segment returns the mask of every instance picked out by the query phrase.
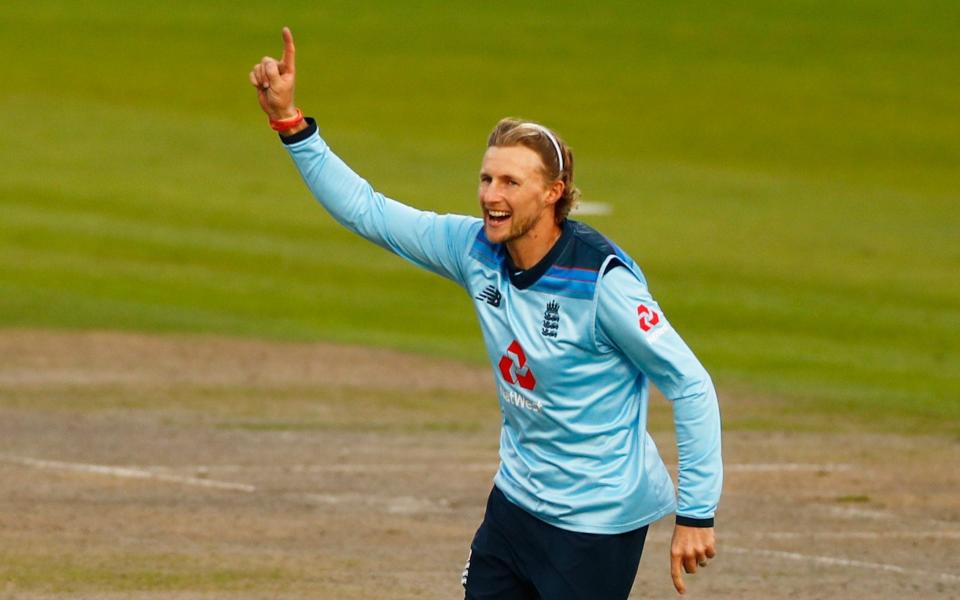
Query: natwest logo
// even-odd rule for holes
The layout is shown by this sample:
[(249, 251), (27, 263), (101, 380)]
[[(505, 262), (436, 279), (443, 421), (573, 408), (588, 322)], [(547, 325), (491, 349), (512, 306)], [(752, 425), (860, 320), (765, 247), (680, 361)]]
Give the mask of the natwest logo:
[(660, 322), (660, 315), (655, 311), (643, 304), (640, 304), (637, 309), (640, 328), (645, 332), (648, 332)]
[(511, 384), (519, 384), (521, 388), (533, 391), (536, 385), (536, 380), (531, 370), (526, 365), (526, 357), (524, 352), (518, 341), (514, 340), (509, 346), (506, 354), (499, 360), (499, 368), (504, 379)]

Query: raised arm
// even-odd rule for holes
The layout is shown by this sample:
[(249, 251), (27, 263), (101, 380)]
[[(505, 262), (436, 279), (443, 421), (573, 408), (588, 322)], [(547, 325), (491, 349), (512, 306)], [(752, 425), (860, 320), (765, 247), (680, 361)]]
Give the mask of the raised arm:
[(315, 120), (302, 116), (294, 101), (296, 68), (295, 59), (296, 52), (292, 32), (284, 26), (283, 31), (284, 50), (280, 61), (267, 56), (253, 67), (249, 75), (250, 82), (256, 89), (260, 106), (270, 119), (271, 126), (279, 132), (284, 144), (313, 195), (331, 214), (335, 219), (349, 229), (419, 266), (463, 284), (462, 260), (481, 225), (480, 219), (456, 215), (441, 215), (415, 209), (390, 199), (375, 191), (369, 183), (355, 173), (334, 153), (320, 136)]

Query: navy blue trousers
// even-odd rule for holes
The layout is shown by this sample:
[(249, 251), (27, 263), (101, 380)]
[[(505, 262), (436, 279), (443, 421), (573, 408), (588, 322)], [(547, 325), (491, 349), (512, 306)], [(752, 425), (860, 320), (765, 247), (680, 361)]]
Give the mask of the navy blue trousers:
[(489, 498), (484, 519), (474, 537), (463, 579), (466, 600), (622, 600), (629, 596), (639, 564), (648, 527), (613, 535), (579, 533), (557, 528), (535, 517), (512, 503), (494, 486)]

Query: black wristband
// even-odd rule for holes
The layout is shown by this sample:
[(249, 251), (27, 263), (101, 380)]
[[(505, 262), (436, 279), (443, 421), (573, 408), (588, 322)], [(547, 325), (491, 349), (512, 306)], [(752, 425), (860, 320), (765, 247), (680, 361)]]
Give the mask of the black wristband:
[(682, 526), (704, 528), (714, 528), (714, 518), (701, 519), (677, 515), (676, 518), (676, 524)]
[(305, 120), (308, 126), (299, 132), (290, 136), (279, 136), (282, 141), (285, 145), (291, 145), (306, 140), (317, 132), (318, 127), (314, 119), (310, 117), (305, 117)]

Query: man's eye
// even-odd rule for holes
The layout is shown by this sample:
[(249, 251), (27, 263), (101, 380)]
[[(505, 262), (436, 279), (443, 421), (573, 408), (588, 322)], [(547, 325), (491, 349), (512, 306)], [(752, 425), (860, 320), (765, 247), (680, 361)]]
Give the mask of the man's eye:
[(512, 180), (508, 180), (509, 185), (514, 186), (518, 186), (520, 185), (518, 181), (514, 180), (510, 179)]

